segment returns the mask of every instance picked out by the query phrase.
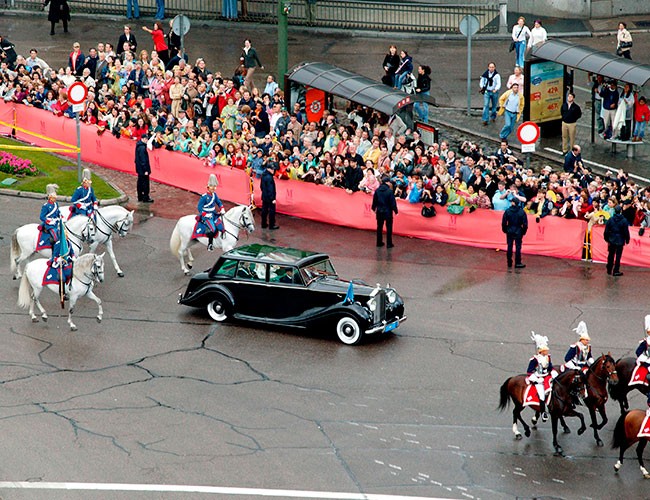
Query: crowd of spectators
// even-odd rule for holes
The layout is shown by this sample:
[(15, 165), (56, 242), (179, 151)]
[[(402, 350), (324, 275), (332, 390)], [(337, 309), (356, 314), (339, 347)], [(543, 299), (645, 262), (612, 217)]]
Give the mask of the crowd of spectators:
[(581, 162), (579, 147), (573, 161), (567, 154), (567, 162), (561, 172), (545, 166), (540, 173), (525, 167), (503, 140), (497, 151), (488, 151), (468, 141), (452, 146), (446, 141), (426, 146), (418, 132), (405, 129), (403, 122), (353, 104), (342, 114), (325, 111), (320, 121), (310, 121), (299, 103), (288, 109), (282, 93), (272, 75), (267, 77), (263, 87), (244, 86), (246, 68), (242, 65), (228, 76), (207, 66), (202, 57), (190, 64), (170, 42), (168, 60), (165, 65), (154, 51), (138, 50), (134, 38), (116, 52), (110, 43), (100, 43), (83, 53), (79, 44), (75, 43), (66, 66), (55, 70), (31, 48), (28, 58), (16, 53), (13, 61), (5, 59), (0, 64), (0, 97), (5, 100), (45, 109), (59, 116), (74, 117), (67, 101), (66, 88), (76, 80), (84, 81), (90, 89), (87, 105), (80, 117), (84, 122), (96, 126), (98, 135), (109, 133), (124, 140), (137, 140), (147, 133), (150, 148), (164, 148), (201, 159), (207, 169), (225, 167), (242, 169), (259, 178), (270, 162), (275, 162), (277, 178), (297, 179), (351, 192), (361, 191), (372, 194), (384, 178), (388, 177), (397, 197), (416, 203), (473, 211), (477, 208), (505, 210), (513, 197), (540, 220), (547, 216), (586, 219), (591, 223), (604, 222), (620, 203), (630, 224), (648, 226), (650, 190), (640, 188), (621, 171), (614, 175), (596, 175)]

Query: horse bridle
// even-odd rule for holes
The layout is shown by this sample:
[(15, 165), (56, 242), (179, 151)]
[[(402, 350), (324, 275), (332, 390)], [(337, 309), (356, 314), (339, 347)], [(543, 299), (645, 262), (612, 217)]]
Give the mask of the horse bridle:
[[(241, 214), (238, 222), (235, 222), (227, 218), (224, 213), (223, 219), (239, 229), (245, 229), (249, 233), (253, 232), (253, 229), (250, 229), (251, 224), (250, 222), (246, 222), (244, 217), (245, 213), (245, 208)], [(234, 237), (238, 242), (239, 236), (229, 232), (224, 227), (224, 232)]]
[(128, 221), (129, 225), (130, 225), (128, 213), (124, 218), (120, 219), (113, 224), (110, 224), (102, 214), (98, 211), (96, 212), (101, 219), (111, 231), (111, 233), (104, 232), (98, 225), (97, 228), (98, 231), (108, 237), (113, 232), (117, 233), (119, 236), (124, 237), (128, 233), (128, 229), (125, 229)]
[(99, 277), (100, 267), (98, 263), (99, 257), (95, 256), (91, 267), (89, 272), (84, 272), (84, 277), (90, 281), (87, 283), (78, 278), (77, 278), (80, 283), (87, 287), (87, 293), (93, 283), (100, 283)]
[[(605, 381), (610, 377), (615, 374), (617, 374), (616, 368), (611, 372), (607, 372), (606, 376), (601, 376), (597, 374), (593, 368), (598, 362), (599, 361), (595, 361), (589, 368), (589, 372), (593, 374), (598, 380)], [(603, 359), (603, 366), (608, 360), (608, 356), (603, 355), (599, 359)], [(615, 364), (613, 358), (612, 361), (615, 367)]]
[[(90, 226), (93, 221), (89, 218), (88, 222), (80, 234), (75, 233), (75, 232), (68, 228), (67, 224), (65, 224), (66, 231), (80, 241), (84, 241), (91, 244), (91, 240), (90, 236), (86, 237), (84, 233), (89, 226)], [(70, 239), (69, 241), (78, 249), (76, 250), (81, 250), (83, 245), (76, 243), (75, 240)]]

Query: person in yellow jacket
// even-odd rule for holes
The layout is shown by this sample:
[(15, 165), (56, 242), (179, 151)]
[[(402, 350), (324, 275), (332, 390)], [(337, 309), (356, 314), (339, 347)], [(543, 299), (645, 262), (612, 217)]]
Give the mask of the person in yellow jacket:
[(518, 83), (514, 83), (511, 88), (502, 94), (499, 99), (499, 109), (497, 115), (505, 114), (505, 123), (499, 135), (501, 140), (507, 139), (512, 132), (515, 124), (520, 118), (525, 104), (523, 95), (520, 91)]

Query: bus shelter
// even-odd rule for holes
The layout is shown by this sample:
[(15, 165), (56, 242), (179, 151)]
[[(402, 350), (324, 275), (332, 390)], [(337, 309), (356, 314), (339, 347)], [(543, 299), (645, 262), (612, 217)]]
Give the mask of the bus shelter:
[(435, 99), (431, 96), (416, 94), (408, 94), (371, 79), (345, 69), (324, 62), (304, 62), (292, 67), (285, 76), (284, 86), (286, 106), (291, 110), (297, 101), (304, 106), (309, 121), (318, 121), (324, 109), (334, 110), (334, 96), (385, 114), (391, 123), (396, 120), (401, 121), (406, 129), (417, 129), (421, 132), (423, 141), (429, 144), (437, 141), (437, 131), (431, 124), (419, 122), (414, 112), (414, 104), (420, 102), (435, 106)]
[[(525, 77), (524, 92), (526, 103), (524, 111), (524, 118), (539, 124), (544, 135), (556, 135), (561, 127), (561, 108), (566, 98), (567, 92), (573, 88), (573, 70), (581, 70), (591, 74), (593, 83), (599, 74), (606, 80), (614, 80), (620, 83), (627, 83), (639, 87), (645, 86), (650, 79), (650, 67), (613, 54), (563, 40), (553, 39), (534, 46), (525, 64)], [(596, 119), (594, 101), (594, 86), (592, 85), (591, 143), (595, 140), (595, 128)]]

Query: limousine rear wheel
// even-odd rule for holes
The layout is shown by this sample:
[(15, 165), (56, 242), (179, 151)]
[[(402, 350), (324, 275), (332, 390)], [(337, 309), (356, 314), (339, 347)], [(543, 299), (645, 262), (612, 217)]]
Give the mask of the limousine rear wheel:
[(228, 316), (228, 303), (224, 297), (218, 297), (207, 305), (207, 310), (209, 315), (213, 320), (218, 322), (222, 322), (226, 320)]
[(340, 341), (348, 345), (355, 345), (360, 343), (363, 336), (358, 320), (350, 316), (344, 316), (338, 321), (336, 329), (337, 335)]

